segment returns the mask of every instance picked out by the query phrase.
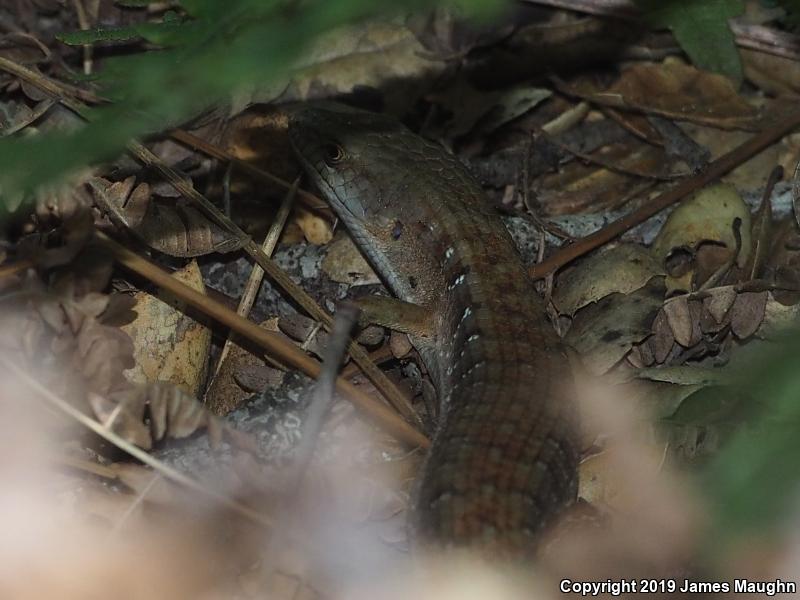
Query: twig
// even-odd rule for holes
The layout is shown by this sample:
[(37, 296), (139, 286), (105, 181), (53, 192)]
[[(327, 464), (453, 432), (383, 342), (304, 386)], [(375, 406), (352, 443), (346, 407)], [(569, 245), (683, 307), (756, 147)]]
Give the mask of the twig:
[[(81, 0), (73, 0), (78, 21), (81, 30), (85, 31), (90, 28), (90, 23), (88, 17)], [(83, 59), (84, 75), (90, 75), (92, 72), (92, 57), (93, 49), (91, 44), (85, 44), (82, 46), (83, 54)]]
[[(315, 379), (320, 373), (320, 364), (301, 351), (283, 335), (265, 330), (254, 323), (241, 317), (222, 304), (180, 282), (158, 267), (119, 244), (100, 232), (95, 232), (96, 238), (121, 265), (145, 278), (200, 311), (267, 351), (283, 363), (298, 369)], [(385, 405), (374, 399), (346, 380), (339, 378), (336, 385), (355, 405), (373, 418), (384, 430), (405, 443), (416, 446), (429, 447), (429, 440)]]
[(205, 486), (162, 462), (157, 460), (146, 452), (135, 446), (83, 413), (49, 390), (13, 361), (0, 354), (0, 362), (25, 385), (54, 408), (90, 430), (139, 461), (149, 466), (167, 478), (181, 485), (212, 498), (258, 524), (268, 528), (272, 527), (272, 522), (269, 517), (227, 496)]
[[(268, 256), (272, 255), (291, 209), (297, 189), (298, 179), (287, 193), (262, 244), (262, 250)], [(252, 308), (260, 286), (263, 280), (264, 270), (258, 265), (254, 265), (240, 299), (237, 309), (237, 314), (243, 317), (247, 316)], [(229, 333), (216, 364), (215, 370), (207, 389), (211, 389), (214, 380), (219, 376), (220, 370), (231, 349), (233, 342), (231, 334)]]
[(800, 124), (800, 110), (788, 114), (783, 122), (754, 135), (745, 142), (708, 165), (707, 169), (680, 182), (645, 205), (628, 215), (623, 217), (592, 234), (565, 247), (540, 263), (531, 267), (529, 271), (533, 278), (541, 278), (579, 257), (597, 248), (651, 217), (665, 208), (679, 201), (692, 192), (716, 180), (781, 138)]
[(552, 144), (570, 154), (588, 163), (597, 165), (610, 171), (626, 175), (661, 181), (670, 181), (685, 176), (685, 174), (670, 174), (666, 175), (642, 171), (633, 167), (622, 166), (606, 160), (600, 157), (577, 150), (548, 134), (544, 130), (540, 130), (541, 134)]
[(320, 375), (316, 381), (311, 404), (306, 419), (301, 441), (296, 453), (297, 460), (293, 480), (289, 484), (287, 490), (289, 496), (294, 495), (313, 456), (317, 440), (334, 398), (334, 390), (338, 372), (345, 354), (350, 332), (358, 317), (359, 309), (353, 303), (342, 303), (338, 308), (334, 325), (324, 352)]
[[(283, 502), (282, 510), (288, 513), (294, 505), (304, 477), (315, 451), (320, 432), (334, 399), (334, 390), (338, 372), (349, 341), (350, 332), (358, 318), (359, 310), (355, 304), (345, 303), (339, 306), (327, 346), (324, 351), (321, 372), (315, 383), (313, 394), (300, 442), (295, 455), (296, 459), (282, 495)], [(266, 564), (263, 570), (266, 577), (270, 577), (274, 570), (279, 548), (289, 527), (289, 519), (285, 517), (279, 520), (269, 541), (269, 545), (266, 555)]]
[(119, 534), (125, 524), (130, 518), (138, 507), (142, 506), (148, 495), (155, 485), (162, 480), (161, 475), (157, 472), (153, 472), (147, 484), (142, 490), (137, 493), (119, 519), (117, 519), (107, 537), (111, 538)]

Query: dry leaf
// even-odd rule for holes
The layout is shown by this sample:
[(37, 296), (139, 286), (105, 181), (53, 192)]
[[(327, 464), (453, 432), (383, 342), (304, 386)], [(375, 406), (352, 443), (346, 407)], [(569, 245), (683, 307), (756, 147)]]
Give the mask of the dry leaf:
[(688, 200), (682, 203), (672, 212), (653, 243), (652, 248), (654, 255), (663, 262), (675, 250), (680, 248), (694, 251), (701, 242), (713, 242), (725, 245), (732, 252), (736, 249), (736, 243), (733, 226), (736, 219), (740, 221), (741, 249), (736, 262), (741, 267), (745, 265), (749, 256), (751, 245), (750, 233), (751, 229), (750, 211), (736, 190), (731, 185), (717, 184), (703, 189)]
[(559, 278), (553, 298), (553, 302), (560, 313), (571, 316), (579, 309), (612, 293), (628, 294), (642, 287), (655, 276), (664, 275), (664, 271), (652, 257), (648, 250), (636, 244), (620, 244), (597, 254), (592, 255)]
[(663, 279), (655, 278), (646, 286), (629, 295), (615, 294), (607, 296), (577, 312), (572, 325), (565, 338), (570, 345), (578, 351), (587, 369), (594, 374), (602, 374), (611, 368), (627, 354), (633, 345), (640, 342), (650, 334), (652, 322), (663, 302)]
[[(256, 390), (262, 390), (271, 384), (273, 375), (265, 376), (260, 370), (265, 367), (263, 358), (234, 343), (230, 348), (222, 364), (218, 367), (204, 399), (204, 403), (211, 413), (220, 416), (225, 415), (242, 405)], [(272, 331), (277, 331), (277, 317), (258, 324), (262, 328)], [(259, 371), (259, 376), (268, 380), (265, 387), (255, 388), (257, 384), (250, 375), (255, 371)], [(284, 374), (280, 371), (280, 380)], [(275, 374), (275, 380), (279, 376)]]
[(708, 291), (710, 295), (703, 300), (704, 309), (711, 315), (718, 324), (722, 325), (726, 320), (728, 312), (736, 299), (737, 295), (735, 289), (731, 286), (724, 286), (719, 288), (715, 288)]
[(658, 312), (653, 322), (652, 329), (653, 334), (648, 341), (652, 347), (655, 360), (658, 364), (663, 364), (669, 355), (671, 350), (675, 343), (675, 338), (672, 329), (669, 324), (666, 314), (663, 309)]
[(346, 236), (339, 236), (329, 245), (327, 253), (321, 264), (322, 269), (333, 281), (355, 285), (379, 284), (380, 280), (351, 239)]
[(731, 328), (732, 332), (740, 339), (745, 339), (754, 334), (761, 324), (764, 317), (768, 296), (768, 292), (764, 291), (762, 292), (743, 292), (739, 293), (730, 310)]
[(757, 128), (758, 118), (757, 111), (739, 95), (730, 80), (723, 76), (700, 70), (669, 57), (662, 64), (636, 63), (624, 70), (617, 82), (608, 90), (601, 92), (592, 89), (588, 86), (576, 87), (571, 91), (596, 103), (623, 109), (631, 109), (665, 117), (669, 119), (692, 121), (726, 129), (739, 128), (752, 130)]
[(315, 245), (324, 245), (331, 241), (333, 234), (330, 223), (318, 215), (300, 207), (295, 207), (293, 222), (297, 224), (308, 242)]
[[(246, 94), (240, 94), (236, 104), (241, 105), (253, 102), (279, 99), (283, 102), (290, 101), (324, 98), (350, 93), (357, 87), (381, 89), (389, 82), (418, 82), (405, 88), (413, 100), (423, 92), (419, 82), (432, 78), (441, 73), (447, 65), (446, 61), (433, 57), (405, 24), (395, 21), (371, 21), (340, 28), (316, 39), (314, 45), (300, 60), (290, 81), (282, 81)], [(406, 106), (410, 104), (409, 98), (395, 92), (394, 97), (388, 96), (386, 101)]]
[(692, 336), (692, 327), (691, 316), (688, 305), (688, 299), (684, 296), (680, 296), (664, 304), (663, 310), (676, 341), (684, 347), (690, 347)]
[[(183, 305), (177, 305), (170, 296), (163, 294), (153, 296), (145, 292), (135, 294), (137, 319), (121, 328), (134, 340), (136, 366), (124, 374), (130, 381), (141, 383), (157, 381), (168, 381), (184, 388), (192, 395), (198, 395), (204, 382), (211, 339), (211, 333), (209, 329), (185, 314)], [(204, 292), (205, 288), (196, 261), (192, 261), (183, 269), (174, 273), (173, 277), (200, 292)]]

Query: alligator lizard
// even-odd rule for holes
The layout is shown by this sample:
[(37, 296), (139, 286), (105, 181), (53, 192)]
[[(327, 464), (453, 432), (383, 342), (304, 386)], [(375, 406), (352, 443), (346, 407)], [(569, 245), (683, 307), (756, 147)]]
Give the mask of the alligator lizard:
[(545, 311), (506, 228), (478, 184), (459, 161), (439, 146), (419, 137), (389, 117), (328, 103), (297, 107), (290, 115), (289, 136), (302, 164), (382, 278), (400, 300), (424, 307), (432, 322), (430, 336), (412, 336), (437, 389), (442, 407), (438, 428), (417, 485), (411, 520), (413, 536), (424, 545), (465, 548), (496, 557), (519, 557), (534, 554), (543, 529), (576, 497), (578, 455), (574, 422), (574, 407), (565, 391), (569, 368), (561, 343), (547, 321)]

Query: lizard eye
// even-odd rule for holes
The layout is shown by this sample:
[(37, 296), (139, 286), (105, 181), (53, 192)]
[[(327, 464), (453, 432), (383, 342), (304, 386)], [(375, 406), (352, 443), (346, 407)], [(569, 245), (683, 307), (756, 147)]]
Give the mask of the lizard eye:
[(325, 146), (324, 149), (324, 159), (328, 166), (334, 166), (340, 163), (344, 159), (345, 155), (344, 149), (340, 146), (332, 143)]

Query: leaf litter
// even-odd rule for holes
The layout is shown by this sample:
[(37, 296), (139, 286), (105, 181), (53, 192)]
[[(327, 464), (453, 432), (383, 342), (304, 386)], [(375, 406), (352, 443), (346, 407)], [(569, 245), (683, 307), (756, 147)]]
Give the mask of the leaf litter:
[[(124, 274), (89, 239), (92, 226), (113, 232), (169, 270), (191, 269), (193, 284), (234, 307), (252, 263), (236, 254), (242, 243), (169, 187), (152, 171), (120, 157), (30, 204), (13, 203), (4, 230), (0, 283), (0, 348), (21, 365), (33, 369), (43, 385), (116, 435), (215, 488), (231, 490), (254, 506), (275, 510), (292, 472), (294, 454), (301, 438), (311, 382), (239, 339), (224, 364), (227, 384), (206, 385), (225, 330), (174, 302), (169, 305), (147, 281)], [(614, 77), (602, 72), (545, 82), (528, 78), (487, 88), (470, 79), (478, 39), (483, 53), (501, 52), (513, 25), (503, 27), (504, 36), (474, 37), (446, 18), (421, 31), (400, 20), (367, 23), (332, 34), (299, 62), (292, 78), (267, 89), (240, 90), (228, 108), (231, 121), (214, 114), (186, 127), (212, 145), (225, 136), (228, 152), (292, 181), (297, 171), (287, 153), (278, 118), (263, 150), (247, 145), (264, 120), (253, 100), (282, 101), (341, 96), (384, 107), (451, 149), (480, 174), (489, 196), (509, 215), (506, 221), (529, 264), (561, 242), (538, 226), (545, 219), (588, 233), (615, 211), (630, 212), (692, 164), (676, 147), (717, 152), (732, 143), (730, 129), (761, 129), (772, 102), (722, 76), (675, 59), (620, 64)], [(552, 280), (551, 309), (585, 369), (613, 385), (617, 395), (636, 398), (648, 436), (630, 447), (662, 452), (669, 467), (713, 457), (732, 432), (747, 422), (756, 407), (737, 379), (736, 357), (749, 347), (771, 343), (786, 324), (797, 325), (797, 225), (780, 211), (754, 214), (739, 193), (761, 189), (768, 174), (754, 167), (734, 181), (700, 190), (644, 235), (634, 230), (622, 242), (573, 262)], [(289, 564), (292, 552), (308, 556), (309, 540), (323, 540), (331, 522), (348, 523), (334, 530), (337, 549), (352, 543), (353, 522), (376, 534), (381, 556), (405, 545), (402, 526), (411, 480), (421, 458), (357, 415), (352, 406), (337, 398), (319, 435), (320, 446), (304, 477), (307, 492), (298, 503), (297, 532), (280, 558)], [(386, 290), (329, 213), (304, 206), (292, 211), (275, 259), (329, 313), (344, 299)], [(82, 501), (88, 513), (102, 514), (107, 527), (145, 530), (163, 521), (163, 511), (180, 522), (185, 491), (119, 454), (108, 441), (71, 434), (54, 449), (81, 448), (78, 454), (118, 474), (104, 483), (80, 470), (71, 477), (74, 486), (87, 486)], [(184, 183), (225, 204), (256, 240), (269, 227), (275, 190), (218, 161), (156, 141), (152, 146)], [(434, 418), (427, 374), (415, 366), (415, 353), (406, 336), (376, 328), (360, 336), (374, 357), (389, 357), (386, 371), (428, 421)], [(322, 357), (328, 336), (267, 280), (249, 316), (255, 322), (286, 333), (304, 350)], [(631, 483), (616, 480), (612, 438), (623, 436), (609, 424), (586, 435), (583, 496), (612, 507)], [(36, 86), (4, 74), (3, 129), (34, 134), (56, 115)], [(272, 582), (290, 595), (325, 580), (314, 567), (281, 564)], [(253, 561), (239, 557), (237, 589), (256, 595), (266, 587), (258, 567), (243, 569)], [(15, 60), (29, 65), (41, 61), (42, 45), (6, 38)], [(629, 127), (645, 114), (681, 128), (664, 141), (669, 125), (647, 128), (643, 137)], [(636, 472), (671, 498), (652, 465)], [(797, 157), (791, 140), (784, 140), (769, 152)], [(218, 530), (197, 549), (220, 551)], [(234, 538), (257, 545), (239, 519)], [(359, 386), (378, 400), (378, 390), (358, 373)], [(210, 532), (222, 524), (210, 509), (204, 517)], [(117, 25), (128, 27), (131, 13), (116, 13)], [(52, 63), (41, 63), (53, 78), (63, 75)], [(771, 94), (777, 85), (750, 80)], [(64, 434), (42, 419), (40, 427)], [(580, 98), (592, 108), (577, 111)]]

